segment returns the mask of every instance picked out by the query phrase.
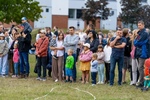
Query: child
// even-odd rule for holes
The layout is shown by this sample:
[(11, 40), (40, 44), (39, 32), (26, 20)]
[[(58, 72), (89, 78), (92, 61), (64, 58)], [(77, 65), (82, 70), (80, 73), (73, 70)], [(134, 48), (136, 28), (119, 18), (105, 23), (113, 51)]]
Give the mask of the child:
[(91, 67), (90, 71), (91, 69), (91, 76), (92, 82), (92, 86), (96, 85), (96, 79), (97, 73), (98, 69), (97, 71), (98, 64), (97, 57), (98, 57), (96, 53), (95, 52), (92, 56)]
[[(66, 59), (65, 70), (66, 74), (66, 78), (65, 82), (69, 82), (70, 79), (70, 83), (72, 83), (73, 79), (72, 77), (73, 75), (72, 71), (74, 63), (74, 57), (72, 56), (73, 52), (72, 48), (71, 50), (70, 48), (68, 51), (68, 57)], [(69, 76), (71, 78), (68, 80)]]
[(86, 83), (84, 82), (88, 83), (89, 81), (89, 76), (90, 66), (90, 62), (92, 58), (92, 52), (90, 50), (90, 44), (88, 43), (84, 44), (83, 43), (84, 48), (79, 57), (80, 63), (80, 68), (79, 68), (82, 72), (82, 83)]
[(104, 56), (103, 47), (104, 46), (100, 45), (98, 47), (98, 52), (97, 53), (98, 57), (97, 61), (98, 59), (98, 72), (99, 80), (97, 84), (104, 84)]
[[(52, 47), (57, 47), (56, 39), (56, 35), (55, 34), (52, 38), (50, 45)], [(57, 50), (54, 50), (54, 53), (53, 58), (57, 59), (58, 58), (57, 55)]]
[[(19, 57), (18, 44), (18, 40), (16, 40), (14, 44), (13, 56), (14, 68), (15, 75), (12, 76), (13, 78), (18, 77), (18, 67), (19, 61)], [(16, 34), (16, 33), (15, 32), (15, 34)]]
[(148, 88), (150, 88), (150, 58), (146, 60), (145, 61), (144, 67), (145, 66), (144, 70), (145, 78), (144, 76), (145, 81), (144, 82), (144, 87), (140, 90), (144, 91), (148, 91)]
[(105, 58), (104, 56), (105, 66), (106, 70), (105, 71), (106, 78), (105, 83), (109, 83), (109, 81), (110, 77), (109, 79), (110, 73), (109, 75), (110, 71), (110, 57), (112, 52), (112, 48), (110, 46), (110, 39), (109, 39), (106, 46), (104, 48), (104, 52)]
[(3, 77), (5, 77), (7, 68), (8, 60), (8, 52), (9, 48), (8, 50), (8, 45), (6, 41), (5, 42), (5, 37), (3, 33), (1, 33), (0, 36), (0, 75)]

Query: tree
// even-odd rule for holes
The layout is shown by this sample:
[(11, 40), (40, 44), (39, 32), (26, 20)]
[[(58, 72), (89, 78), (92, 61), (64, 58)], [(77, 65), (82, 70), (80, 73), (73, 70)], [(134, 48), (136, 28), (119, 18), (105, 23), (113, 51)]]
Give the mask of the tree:
[(149, 18), (150, 14), (150, 5), (143, 5), (145, 6), (141, 6), (139, 9), (139, 13), (138, 20), (143, 20), (145, 24), (146, 29), (147, 28), (150, 28), (150, 16)]
[(39, 7), (39, 2), (38, 2), (34, 0), (0, 0), (0, 21), (6, 23), (14, 22), (19, 23), (20, 23), (22, 17), (25, 16), (30, 20), (32, 21), (37, 20), (41, 17), (41, 14), (42, 10), (40, 6)]
[(108, 19), (109, 13), (109, 8), (106, 7), (108, 3), (106, 0), (96, 0), (98, 1), (92, 0), (87, 0), (87, 2), (85, 4), (86, 8), (84, 9), (83, 10), (82, 19), (86, 21), (88, 25), (89, 21), (93, 21), (91, 22), (95, 25), (96, 20), (100, 18), (102, 18), (104, 20)]
[(138, 8), (141, 6), (140, 1), (141, 0), (121, 0), (121, 3), (120, 1), (122, 8), (121, 9), (122, 11), (119, 16), (120, 19), (121, 17), (121, 19), (124, 23), (128, 25), (129, 24), (131, 24), (131, 29), (133, 26), (133, 24), (137, 23), (137, 18), (139, 15), (138, 9), (139, 10)]

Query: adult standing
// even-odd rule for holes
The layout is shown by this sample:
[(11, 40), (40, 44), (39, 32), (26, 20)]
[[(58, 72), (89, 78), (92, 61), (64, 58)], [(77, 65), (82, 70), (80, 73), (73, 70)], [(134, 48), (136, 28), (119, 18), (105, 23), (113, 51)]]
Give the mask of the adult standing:
[(144, 23), (143, 21), (139, 21), (138, 24), (138, 29), (139, 29), (137, 38), (134, 40), (134, 44), (136, 48), (135, 51), (135, 57), (138, 61), (138, 64), (139, 78), (138, 82), (139, 81), (136, 85), (138, 86), (136, 87), (142, 87), (143, 86), (144, 78), (144, 63), (146, 58), (148, 58), (148, 49), (147, 51), (148, 47), (147, 49), (148, 39), (148, 33), (147, 33), (145, 28)]
[[(64, 58), (64, 34), (63, 33), (59, 33), (58, 36), (58, 38), (56, 40), (57, 47), (54, 47), (50, 46), (51, 52), (52, 50), (51, 54), (54, 55), (55, 50), (57, 50), (57, 59), (56, 59), (52, 57), (52, 77), (55, 82), (60, 81), (62, 81), (62, 77), (63, 73), (61, 72), (63, 72)], [(51, 46), (51, 43), (50, 44)]]
[(85, 43), (89, 43), (90, 45), (90, 51), (93, 51), (91, 52), (96, 53), (98, 48), (99, 42), (99, 41), (96, 36), (96, 32), (94, 30), (91, 30), (91, 32), (90, 30), (88, 34), (89, 38), (85, 41)]
[(26, 18), (24, 16), (22, 19), (22, 25), (20, 26), (21, 32), (21, 34), (22, 36), (18, 38), (18, 46), (20, 61), (20, 71), (21, 77), (19, 78), (27, 78), (29, 75), (30, 70), (29, 61), (29, 50), (31, 46), (31, 40), (32, 38), (30, 32), (31, 34), (32, 28), (28, 27), (30, 26), (28, 23)]
[(124, 28), (123, 31), (123, 37), (127, 38), (126, 39), (126, 45), (124, 51), (124, 63), (122, 71), (123, 75), (122, 79), (122, 83), (124, 84), (127, 82), (125, 80), (126, 76), (126, 72), (129, 67), (130, 65), (131, 67), (131, 60), (130, 56), (131, 48), (131, 43), (129, 35), (129, 29), (128, 28)]
[(58, 36), (58, 27), (56, 26), (54, 26), (53, 30), (54, 28), (54, 35)]
[(118, 85), (121, 85), (122, 79), (122, 69), (123, 65), (124, 53), (124, 48), (126, 44), (126, 40), (123, 36), (122, 38), (122, 30), (118, 30), (116, 35), (118, 36), (112, 38), (110, 44), (111, 48), (112, 46), (112, 51), (110, 63), (110, 86), (113, 86), (114, 82), (115, 72), (116, 63), (118, 63)]
[(77, 47), (79, 39), (79, 36), (75, 34), (75, 27), (71, 26), (69, 28), (69, 34), (67, 35), (66, 36), (64, 40), (65, 52), (65, 58), (67, 58), (68, 54), (67, 56), (67, 51), (70, 49), (74, 50), (73, 51), (73, 55), (75, 62), (74, 60), (73, 73), (73, 80), (76, 81), (76, 55)]

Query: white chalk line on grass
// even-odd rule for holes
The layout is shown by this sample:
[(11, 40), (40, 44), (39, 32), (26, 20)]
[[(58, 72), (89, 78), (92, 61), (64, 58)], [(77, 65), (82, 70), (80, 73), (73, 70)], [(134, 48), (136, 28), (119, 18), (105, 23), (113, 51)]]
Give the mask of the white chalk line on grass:
[(55, 87), (51, 89), (46, 95), (39, 97), (38, 97), (33, 100), (37, 100), (45, 97), (49, 95), (54, 89), (58, 88), (59, 87)]
[(69, 88), (75, 89), (82, 92), (86, 93), (90, 95), (95, 99), (93, 100), (96, 100), (96, 97), (91, 93), (87, 91), (82, 90), (78, 88), (71, 87)]
[[(96, 100), (96, 97), (91, 93), (87, 91), (79, 89), (80, 88), (69, 87), (71, 88), (82, 92), (86, 93), (90, 95), (95, 99), (93, 100)], [(39, 97), (38, 97), (33, 100), (37, 100), (43, 98), (47, 96), (55, 89), (60, 87), (61, 88), (60, 86), (56, 86), (58, 87), (53, 87), (46, 95)]]

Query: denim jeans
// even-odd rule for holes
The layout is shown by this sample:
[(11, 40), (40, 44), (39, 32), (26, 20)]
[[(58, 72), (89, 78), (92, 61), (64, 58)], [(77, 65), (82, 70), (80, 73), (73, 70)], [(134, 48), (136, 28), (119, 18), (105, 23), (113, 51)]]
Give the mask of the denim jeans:
[(8, 54), (4, 55), (6, 56), (0, 57), (0, 74), (3, 75), (8, 75), (9, 66), (8, 65)]
[(29, 57), (27, 56), (29, 56), (28, 52), (19, 52), (20, 62), (20, 70), (21, 74), (29, 74), (30, 67), (29, 64)]
[[(76, 67), (76, 54), (71, 55), (74, 57), (74, 63), (72, 71), (73, 75), (72, 77), (75, 82), (76, 80), (76, 72), (77, 74)], [(66, 64), (66, 59), (68, 55), (69, 54), (65, 53), (65, 62)], [(65, 72), (65, 67), (64, 69), (64, 74)]]
[(98, 64), (98, 68), (97, 66), (98, 72), (99, 82), (104, 82), (104, 64)]
[(46, 78), (46, 69), (47, 61), (47, 57), (37, 57), (37, 65), (38, 71), (37, 69), (38, 73), (38, 77), (41, 77), (41, 65), (43, 68), (43, 78)]
[(118, 65), (118, 85), (121, 85), (122, 79), (122, 75), (123, 61), (124, 57), (115, 57), (117, 56), (113, 57), (115, 56), (111, 56), (111, 60), (109, 61), (111, 61), (110, 66), (110, 85), (113, 85), (114, 83), (115, 72), (116, 62)]
[(18, 67), (19, 63), (17, 62), (18, 63), (14, 63), (14, 71), (15, 75), (18, 75)]
[(91, 72), (91, 74), (92, 84), (96, 84), (96, 80), (97, 72)]

